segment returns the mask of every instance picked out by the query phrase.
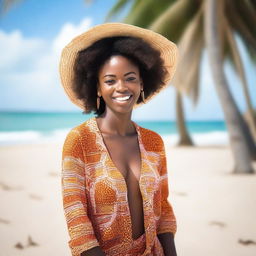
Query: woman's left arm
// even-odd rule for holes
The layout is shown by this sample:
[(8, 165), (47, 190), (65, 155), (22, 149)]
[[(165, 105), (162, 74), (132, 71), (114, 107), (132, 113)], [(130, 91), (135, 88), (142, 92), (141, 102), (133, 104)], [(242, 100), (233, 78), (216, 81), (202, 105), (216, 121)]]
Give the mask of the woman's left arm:
[(174, 236), (173, 233), (163, 233), (158, 235), (158, 238), (162, 246), (164, 251), (164, 255), (167, 256), (177, 256), (174, 240)]
[(168, 200), (169, 191), (168, 186), (168, 182), (167, 165), (165, 149), (164, 144), (162, 138), (161, 141), (161, 149), (160, 156), (161, 162), (160, 160), (159, 172), (161, 179), (161, 213), (160, 220), (157, 232), (158, 237), (161, 244), (163, 248), (165, 256), (177, 256), (174, 240), (174, 236), (176, 232), (177, 229), (176, 218), (174, 214), (173, 209), (171, 205)]

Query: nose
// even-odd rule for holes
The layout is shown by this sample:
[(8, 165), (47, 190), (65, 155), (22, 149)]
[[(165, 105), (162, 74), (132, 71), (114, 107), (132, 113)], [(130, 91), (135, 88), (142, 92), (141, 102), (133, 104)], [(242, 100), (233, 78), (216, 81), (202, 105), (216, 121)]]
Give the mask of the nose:
[(119, 79), (116, 85), (116, 90), (119, 91), (126, 91), (127, 89), (127, 88), (124, 81), (120, 79), (120, 81)]

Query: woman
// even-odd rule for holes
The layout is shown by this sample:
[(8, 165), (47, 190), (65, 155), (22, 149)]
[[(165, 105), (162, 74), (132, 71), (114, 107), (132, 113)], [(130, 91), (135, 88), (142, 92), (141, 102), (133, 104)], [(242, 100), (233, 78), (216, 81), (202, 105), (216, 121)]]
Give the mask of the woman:
[(165, 87), (172, 77), (176, 66), (176, 46), (165, 38), (154, 32), (134, 26), (118, 23), (110, 23), (97, 26), (77, 37), (63, 49), (60, 65), (60, 71), (62, 84), (71, 101), (83, 109), (85, 113), (95, 112), (96, 116), (75, 127), (68, 133), (63, 147), (62, 162), (62, 186), (64, 210), (70, 237), (69, 245), (73, 256), (96, 255), (120, 256), (129, 255), (159, 255), (171, 256), (176, 255), (174, 236), (176, 232), (176, 220), (171, 205), (167, 200), (168, 194), (168, 184), (165, 152), (163, 141), (157, 133), (141, 127), (131, 120), (133, 108), (141, 103), (145, 103), (160, 90)]

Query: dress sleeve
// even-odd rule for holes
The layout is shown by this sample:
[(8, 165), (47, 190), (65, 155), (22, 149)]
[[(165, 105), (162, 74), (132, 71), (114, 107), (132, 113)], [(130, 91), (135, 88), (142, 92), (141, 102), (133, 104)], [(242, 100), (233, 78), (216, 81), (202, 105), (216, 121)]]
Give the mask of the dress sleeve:
[(87, 201), (85, 193), (85, 163), (82, 146), (81, 145), (79, 132), (73, 129), (68, 134), (63, 145), (62, 158), (62, 168), (61, 177), (62, 193), (64, 212), (70, 238), (71, 238), (68, 243), (72, 253), (72, 256), (79, 256), (83, 252), (99, 245), (94, 233), (93, 227), (87, 213)]
[(168, 187), (168, 183), (167, 164), (166, 157), (164, 144), (162, 138), (161, 141), (160, 163), (160, 167), (161, 187), (161, 213), (160, 222), (158, 227), (157, 234), (166, 233), (170, 232), (174, 234), (175, 235), (177, 229), (176, 218), (174, 214), (173, 209), (169, 201), (168, 200), (169, 191)]

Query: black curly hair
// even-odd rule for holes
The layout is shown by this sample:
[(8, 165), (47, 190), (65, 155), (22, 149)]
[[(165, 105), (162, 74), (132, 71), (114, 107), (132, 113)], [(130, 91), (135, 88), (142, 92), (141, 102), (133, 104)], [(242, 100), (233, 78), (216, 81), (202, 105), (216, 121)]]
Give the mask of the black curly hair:
[[(143, 82), (144, 97), (146, 99), (153, 94), (161, 89), (164, 84), (164, 80), (167, 73), (159, 51), (153, 48), (141, 38), (124, 36), (117, 37), (109, 37), (101, 39), (97, 41), (87, 48), (78, 52), (74, 67), (74, 91), (77, 97), (84, 102), (84, 109), (83, 113), (90, 113), (93, 111), (98, 116), (105, 112), (105, 103), (102, 97), (99, 99), (101, 100), (99, 109), (97, 109), (97, 95), (98, 73), (103, 64), (112, 56), (119, 55), (126, 57), (139, 68), (141, 78)], [(143, 102), (140, 96), (137, 103)]]

